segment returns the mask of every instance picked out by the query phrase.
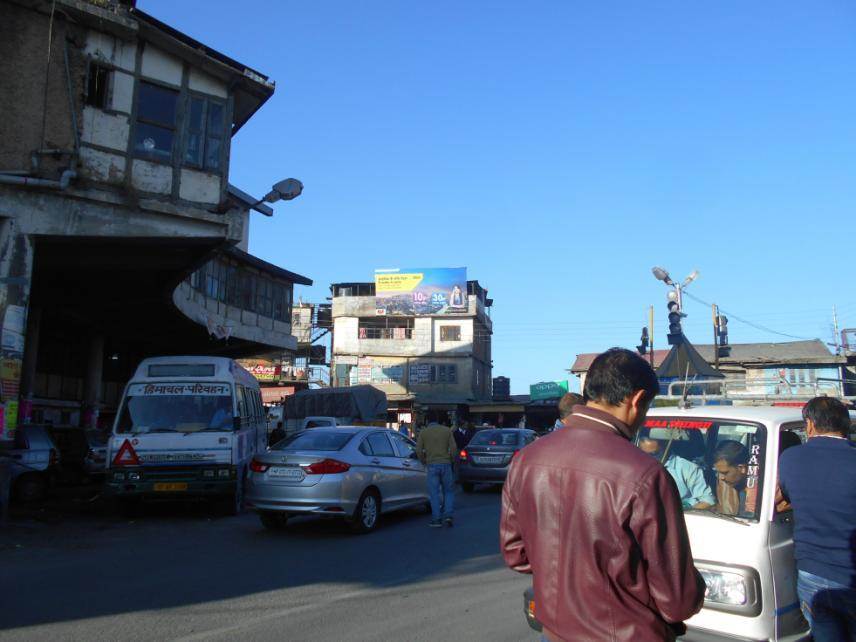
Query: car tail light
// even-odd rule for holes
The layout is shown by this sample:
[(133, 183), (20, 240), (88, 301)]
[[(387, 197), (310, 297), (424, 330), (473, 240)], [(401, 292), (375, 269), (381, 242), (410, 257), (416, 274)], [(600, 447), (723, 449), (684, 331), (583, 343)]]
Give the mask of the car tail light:
[(251, 461), (250, 467), (251, 471), (257, 473), (263, 473), (267, 471), (270, 466), (261, 462), (255, 459)]
[(324, 459), (324, 460), (313, 463), (304, 468), (307, 474), (332, 474), (343, 473), (349, 470), (351, 464), (332, 459)]
[(468, 454), (466, 450), (461, 450), (459, 454), (460, 459), (464, 460), (468, 459)]
[(49, 465), (53, 466), (57, 464), (58, 460), (58, 455), (57, 450), (52, 448), (49, 452)]
[(512, 452), (512, 458), (516, 457), (519, 454), (520, 450), (521, 449), (517, 449)]

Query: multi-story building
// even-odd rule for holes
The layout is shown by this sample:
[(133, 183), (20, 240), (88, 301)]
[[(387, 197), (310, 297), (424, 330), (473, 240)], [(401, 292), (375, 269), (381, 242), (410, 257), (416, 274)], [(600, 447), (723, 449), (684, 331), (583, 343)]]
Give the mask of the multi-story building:
[(292, 286), (311, 281), (247, 254), (250, 210), (272, 216), (273, 209), (228, 183), (231, 138), (274, 93), (274, 85), (267, 77), (137, 9), (134, 0), (0, 0), (0, 242), (0, 396), (0, 441), (10, 438), (19, 418), (91, 425), (100, 410), (108, 412), (140, 358), (156, 354), (208, 353), (236, 356), (297, 347), (291, 332)]
[(467, 309), (453, 315), (388, 316), (377, 314), (374, 283), (339, 283), (331, 286), (333, 327), (332, 366), (333, 385), (346, 386), (368, 383), (384, 391), (389, 401), (389, 422), (454, 421), (467, 416), (469, 404), (490, 399), (492, 374), (491, 348), (492, 324), (489, 314), (492, 301), (477, 281), (467, 281)]

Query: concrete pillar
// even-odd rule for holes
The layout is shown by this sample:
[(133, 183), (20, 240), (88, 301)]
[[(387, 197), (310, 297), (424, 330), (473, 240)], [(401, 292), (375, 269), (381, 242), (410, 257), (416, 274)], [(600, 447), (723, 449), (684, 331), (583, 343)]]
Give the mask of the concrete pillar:
[(82, 417), (82, 427), (87, 428), (96, 428), (100, 406), (104, 359), (104, 338), (101, 334), (90, 338), (87, 368), (84, 379), (84, 403)]
[(42, 308), (31, 306), (28, 312), (25, 339), (25, 347), (21, 372), (21, 397), (19, 413), (22, 424), (30, 423), (32, 418), (32, 400), (34, 393), (36, 369), (39, 344)]
[(22, 361), (25, 348), (25, 333), (32, 275), (34, 244), (30, 236), (20, 233), (15, 218), (0, 222), (0, 325), (0, 334), (2, 338), (0, 345), (0, 400), (2, 404), (2, 424), (0, 428), (0, 442), (13, 441), (18, 422)]

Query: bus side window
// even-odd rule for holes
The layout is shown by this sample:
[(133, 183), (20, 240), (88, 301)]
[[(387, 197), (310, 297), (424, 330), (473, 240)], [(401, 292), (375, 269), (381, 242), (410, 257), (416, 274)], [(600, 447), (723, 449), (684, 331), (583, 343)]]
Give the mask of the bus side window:
[(247, 410), (245, 394), (245, 390), (244, 386), (240, 384), (236, 384), (236, 396), (238, 404), (238, 416), (241, 423), (243, 425), (247, 416)]

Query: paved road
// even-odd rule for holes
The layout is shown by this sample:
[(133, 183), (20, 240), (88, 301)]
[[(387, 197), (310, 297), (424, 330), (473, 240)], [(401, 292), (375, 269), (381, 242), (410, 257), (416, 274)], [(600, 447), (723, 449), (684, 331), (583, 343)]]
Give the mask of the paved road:
[(204, 505), (148, 507), (142, 516), (129, 521), (97, 509), (46, 523), (19, 519), (0, 536), (0, 640), (185, 640), (232, 639), (417, 640), (490, 640), (495, 642), (538, 639), (526, 626), (521, 610), (527, 579), (505, 569), (496, 550), (500, 492), (489, 489), (470, 495), (459, 495), (457, 525), (452, 529), (428, 529), (426, 516), (414, 513), (388, 516), (374, 534), (356, 537), (337, 521), (299, 520), (284, 533), (266, 532), (252, 513), (233, 518), (217, 517)]

